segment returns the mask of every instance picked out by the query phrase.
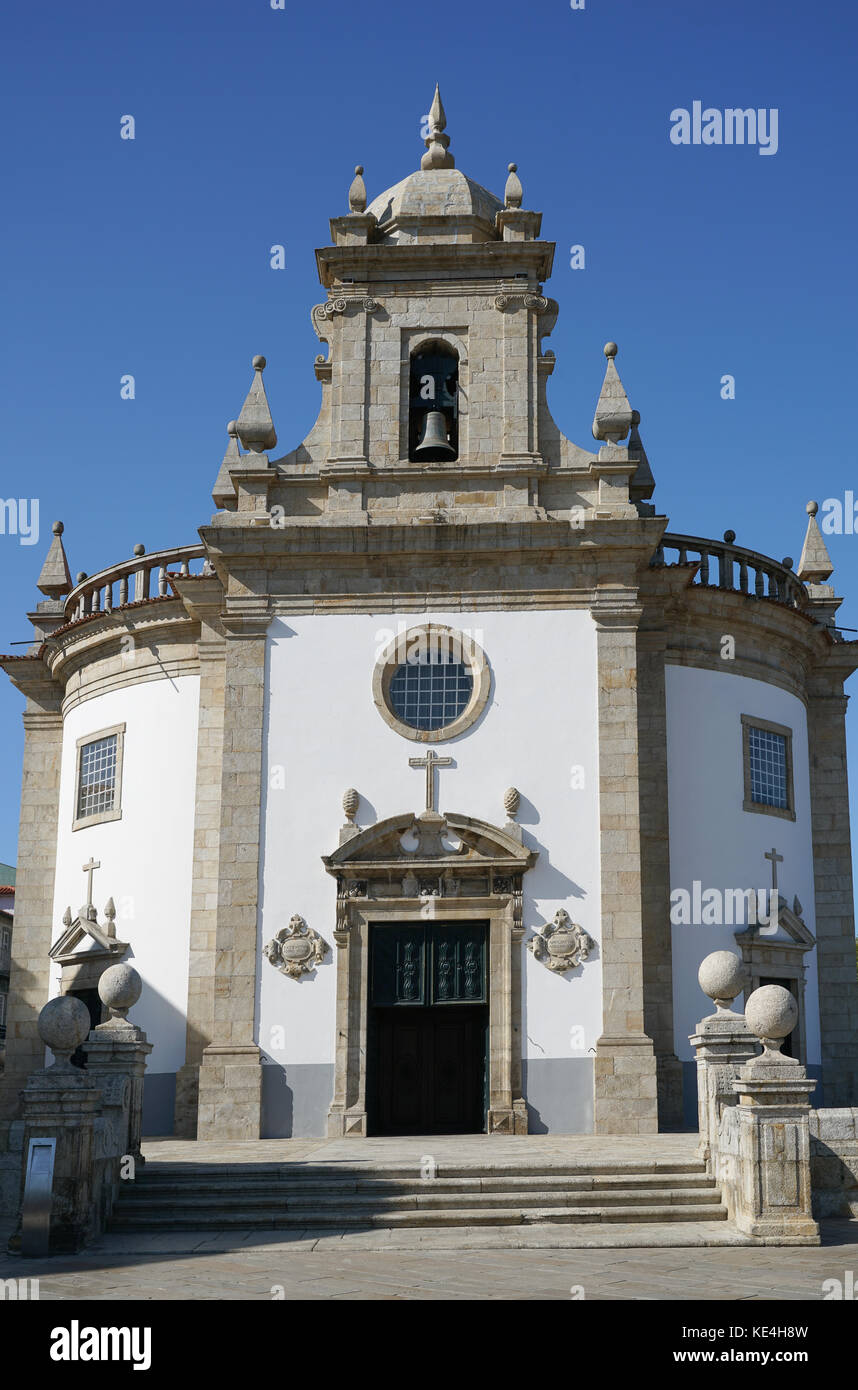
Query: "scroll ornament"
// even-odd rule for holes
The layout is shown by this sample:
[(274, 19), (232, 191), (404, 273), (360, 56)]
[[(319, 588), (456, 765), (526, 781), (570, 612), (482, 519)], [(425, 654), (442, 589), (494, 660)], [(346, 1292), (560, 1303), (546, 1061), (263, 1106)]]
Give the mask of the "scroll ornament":
[(329, 949), (328, 945), (305, 921), (301, 916), (296, 914), (292, 916), (287, 927), (281, 929), (263, 949), (263, 953), (276, 969), (294, 979), (300, 979), (303, 974), (309, 974), (322, 960)]
[(578, 925), (573, 923), (564, 908), (555, 913), (553, 921), (542, 926), (528, 943), (528, 948), (537, 960), (556, 973), (561, 973), (577, 966), (587, 959), (594, 945), (592, 938)]

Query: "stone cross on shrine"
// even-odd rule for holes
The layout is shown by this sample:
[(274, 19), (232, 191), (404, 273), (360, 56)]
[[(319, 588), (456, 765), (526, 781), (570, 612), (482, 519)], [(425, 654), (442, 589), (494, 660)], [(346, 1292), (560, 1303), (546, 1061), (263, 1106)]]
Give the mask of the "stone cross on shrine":
[(454, 760), (450, 757), (440, 757), (430, 748), (424, 758), (409, 758), (409, 765), (414, 768), (426, 768), (426, 802), (425, 813), (436, 813), (435, 796), (435, 784), (434, 771), (435, 767), (453, 766)]
[(82, 870), (88, 875), (87, 894), (87, 900), (86, 907), (81, 912), (80, 916), (86, 915), (87, 920), (94, 920), (96, 916), (92, 896), (93, 886), (93, 872), (101, 867), (100, 861), (95, 861), (91, 856), (89, 862), (82, 866)]
[(777, 864), (784, 862), (784, 857), (778, 854), (777, 850), (773, 847), (771, 851), (764, 854), (764, 857), (771, 862), (772, 876), (772, 889), (773, 893), (777, 893), (778, 889), (777, 872)]

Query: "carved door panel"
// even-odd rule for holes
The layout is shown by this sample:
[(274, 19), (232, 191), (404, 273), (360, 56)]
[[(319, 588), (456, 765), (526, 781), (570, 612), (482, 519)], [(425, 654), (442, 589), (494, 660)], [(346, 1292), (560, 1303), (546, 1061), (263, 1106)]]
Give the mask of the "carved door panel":
[(481, 923), (430, 923), (374, 927), (371, 934), (370, 1011), (368, 1042), (367, 1098), (370, 1133), (381, 1134), (479, 1133), (485, 1130), (487, 1083), (488, 1030), (486, 926)]

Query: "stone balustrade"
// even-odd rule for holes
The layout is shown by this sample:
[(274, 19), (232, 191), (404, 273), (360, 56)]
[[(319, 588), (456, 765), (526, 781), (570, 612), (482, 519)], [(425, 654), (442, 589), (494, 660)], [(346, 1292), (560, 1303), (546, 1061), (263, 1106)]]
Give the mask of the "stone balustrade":
[(92, 576), (80, 575), (74, 588), (65, 600), (65, 622), (71, 622), (98, 613), (109, 613), (128, 604), (169, 595), (169, 574), (185, 575), (202, 572), (205, 564), (205, 550), (201, 543), (163, 550), (146, 554), (142, 546), (137, 546), (133, 557), (103, 570)]
[(757, 552), (735, 545), (733, 533), (727, 532), (722, 542), (686, 535), (665, 533), (651, 563), (655, 569), (671, 565), (699, 565), (692, 584), (701, 587), (711, 587), (743, 594), (753, 598), (769, 598), (797, 608), (807, 607), (807, 595), (804, 585), (788, 564), (775, 561)]

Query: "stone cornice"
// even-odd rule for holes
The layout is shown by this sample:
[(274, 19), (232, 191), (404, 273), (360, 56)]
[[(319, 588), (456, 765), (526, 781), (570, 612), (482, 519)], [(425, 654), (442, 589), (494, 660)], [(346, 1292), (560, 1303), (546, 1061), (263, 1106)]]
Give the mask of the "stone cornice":
[(510, 278), (510, 267), (514, 265), (516, 271), (526, 270), (541, 283), (550, 277), (555, 249), (555, 243), (539, 241), (514, 242), (500, 241), (471, 243), (392, 244), (383, 242), (353, 245), (329, 246), (316, 249), (316, 260), (320, 282), (326, 289), (338, 286), (343, 276), (377, 287), (390, 280), (399, 282), (423, 271), (436, 282), (445, 280), (445, 270), (454, 278), (485, 275), (487, 282)]

